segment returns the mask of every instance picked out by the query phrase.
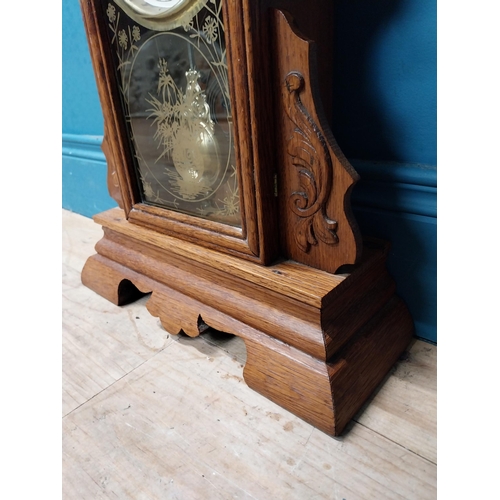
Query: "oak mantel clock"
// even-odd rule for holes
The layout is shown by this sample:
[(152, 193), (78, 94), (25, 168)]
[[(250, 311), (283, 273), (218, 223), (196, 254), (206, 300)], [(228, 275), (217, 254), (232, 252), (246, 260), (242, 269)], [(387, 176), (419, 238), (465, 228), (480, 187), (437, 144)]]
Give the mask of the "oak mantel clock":
[(361, 238), (348, 201), (358, 176), (336, 144), (325, 119), (331, 112), (330, 44), (332, 0), (80, 0), (105, 122), (103, 146), (108, 165), (108, 189), (120, 207), (95, 216), (105, 233), (82, 271), (82, 283), (119, 305), (152, 291), (147, 307), (170, 332), (196, 336), (207, 326), (243, 337), (247, 350), (244, 380), (252, 388), (331, 435), (338, 435), (386, 374), (412, 338), (412, 321), (385, 267), (387, 244)]

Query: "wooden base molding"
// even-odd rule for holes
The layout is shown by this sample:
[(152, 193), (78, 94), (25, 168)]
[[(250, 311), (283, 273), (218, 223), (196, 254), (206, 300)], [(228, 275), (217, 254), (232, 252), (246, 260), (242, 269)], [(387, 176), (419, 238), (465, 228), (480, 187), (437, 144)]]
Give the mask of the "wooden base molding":
[(346, 274), (331, 274), (291, 261), (283, 261), (267, 267), (195, 245), (127, 222), (121, 209), (113, 209), (93, 217), (103, 227), (104, 236), (96, 245), (97, 254), (88, 259), (82, 272), (82, 283), (115, 304), (121, 305), (139, 298), (142, 294), (152, 292), (146, 307), (152, 315), (158, 317), (166, 330), (173, 334), (182, 332), (192, 337), (199, 335), (206, 326), (242, 337), (247, 347), (247, 361), (243, 374), (248, 386), (328, 434), (338, 436), (391, 368), (413, 337), (413, 322), (405, 305), (395, 294), (395, 285), (385, 269), (387, 245), (377, 241), (365, 242), (363, 260)]

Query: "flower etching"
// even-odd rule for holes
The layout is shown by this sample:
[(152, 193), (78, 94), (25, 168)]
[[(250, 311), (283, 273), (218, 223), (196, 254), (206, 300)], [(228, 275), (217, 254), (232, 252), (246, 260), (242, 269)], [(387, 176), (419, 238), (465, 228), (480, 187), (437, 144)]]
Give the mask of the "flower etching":
[(200, 87), (198, 81), (200, 75), (198, 71), (192, 69), (186, 72), (187, 85), (185, 92), (180, 89), (170, 74), (166, 60), (160, 57), (158, 64), (159, 73), (157, 91), (157, 96), (151, 95), (147, 102), (152, 106), (149, 117), (157, 127), (154, 136), (161, 150), (156, 162), (165, 157), (171, 159), (175, 168), (175, 172), (167, 169), (167, 174), (171, 179), (174, 191), (184, 199), (194, 199), (202, 194), (207, 195), (212, 191), (211, 185), (217, 179), (220, 167), (218, 163), (216, 147), (213, 131), (214, 124), (210, 117), (210, 110), (204, 93)]
[(205, 21), (205, 23), (203, 27), (203, 31), (207, 39), (207, 43), (211, 44), (217, 40), (218, 34), (218, 23), (216, 19), (210, 16), (208, 16)]
[(116, 20), (116, 9), (113, 5), (109, 4), (108, 5), (106, 13), (110, 22), (112, 23), (113, 22)]
[(195, 20), (191, 19), (189, 21), (184, 23), (183, 25), (183, 29), (187, 32), (193, 29), (194, 29), (194, 21)]
[(139, 41), (141, 38), (140, 32), (140, 28), (139, 27), (135, 25), (132, 29), (132, 40), (135, 42)]
[(227, 195), (223, 198), (217, 200), (216, 204), (219, 210), (219, 214), (223, 216), (230, 217), (235, 215), (240, 212), (240, 206), (239, 191), (237, 182), (235, 174), (236, 170), (234, 166), (232, 166), (233, 172), (232, 177), (234, 182), (228, 181), (226, 191), (227, 189)]
[(139, 26), (135, 25), (132, 28), (129, 26), (122, 27), (120, 21), (120, 12), (113, 4), (108, 4), (106, 12), (110, 22), (109, 27), (113, 35), (111, 41), (116, 47), (116, 53), (118, 60), (118, 68), (121, 81), (120, 89), (125, 100), (128, 101), (128, 84), (125, 75), (125, 68), (130, 67), (132, 58), (138, 49), (136, 43), (141, 40), (141, 34)]
[[(130, 131), (143, 194), (145, 201), (232, 224), (239, 224), (241, 220), (238, 181), (234, 164), (233, 136), (227, 62), (222, 15), (222, 0), (205, 0), (202, 9), (195, 14), (187, 14), (176, 28), (160, 33), (149, 31), (134, 23), (121, 8), (111, 2), (107, 4), (106, 14), (109, 21), (110, 41), (115, 51), (116, 71), (125, 111), (130, 117)], [(158, 45), (155, 58), (147, 61), (148, 75), (145, 80), (136, 74), (136, 68), (145, 68), (145, 58), (153, 43)], [(141, 120), (146, 120), (151, 127), (151, 135), (146, 142), (134, 136)], [(166, 48), (175, 35), (179, 45), (179, 53), (185, 52), (181, 64)]]
[(126, 33), (124, 29), (123, 29), (118, 32), (118, 40), (119, 44), (122, 48), (126, 50), (127, 48), (128, 42), (128, 38)]

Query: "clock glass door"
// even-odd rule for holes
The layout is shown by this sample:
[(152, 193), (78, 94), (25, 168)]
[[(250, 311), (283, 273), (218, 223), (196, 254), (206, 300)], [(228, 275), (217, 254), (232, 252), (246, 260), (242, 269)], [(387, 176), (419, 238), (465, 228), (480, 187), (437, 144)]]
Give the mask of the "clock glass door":
[(103, 1), (103, 7), (109, 21), (108, 38), (115, 64), (115, 70), (120, 92), (122, 113), (126, 123), (137, 179), (144, 203), (235, 226), (241, 227), (238, 172), (235, 158), (234, 139), (221, 0), (116, 0), (116, 2)]

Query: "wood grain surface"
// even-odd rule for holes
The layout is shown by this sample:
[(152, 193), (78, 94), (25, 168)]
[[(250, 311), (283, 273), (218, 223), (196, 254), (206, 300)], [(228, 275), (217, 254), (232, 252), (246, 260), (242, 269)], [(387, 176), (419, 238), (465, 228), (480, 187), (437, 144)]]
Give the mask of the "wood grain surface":
[[(152, 315), (158, 317), (165, 328), (173, 333), (183, 332), (192, 337), (200, 335), (200, 323), (244, 338), (249, 354), (243, 376), (249, 386), (330, 435), (340, 435), (349, 421), (390, 369), (411, 340), (414, 331), (412, 319), (405, 305), (394, 293), (395, 288), (385, 269), (387, 245), (372, 240), (367, 247), (364, 260), (344, 276), (336, 276), (310, 267), (305, 273), (296, 263), (287, 261), (265, 268), (259, 264), (239, 261), (235, 257), (201, 248), (196, 245), (160, 234), (127, 221), (122, 210), (113, 209), (95, 216), (94, 220), (103, 227), (104, 236), (96, 245), (97, 253), (88, 259), (82, 271), (82, 283), (116, 305), (123, 305), (138, 298), (142, 293), (153, 293), (146, 306)], [(302, 291), (315, 289), (316, 301)], [(273, 280), (275, 274), (282, 279)]]
[(350, 207), (350, 193), (359, 176), (340, 150), (332, 134), (322, 107), (318, 82), (321, 78), (321, 71), (316, 59), (316, 45), (297, 31), (293, 18), (278, 10), (274, 10), (271, 30), (275, 72), (273, 76), (275, 115), (277, 133), (276, 143), (278, 174), (282, 255), (288, 258), (335, 274), (341, 265), (358, 263), (362, 250), (362, 238)]
[(419, 341), (413, 343), (366, 405), (361, 409), (340, 438), (330, 437), (249, 388), (242, 378), (247, 355), (242, 338), (218, 336), (209, 332), (198, 337), (174, 336), (160, 327), (158, 320), (146, 311), (147, 297), (123, 307), (116, 307), (81, 284), (80, 272), (102, 234), (100, 227), (89, 219), (63, 210), (63, 495), (64, 499), (109, 498), (134, 499), (212, 499), (249, 498), (267, 500), (271, 498), (304, 499), (408, 499), (423, 500), (436, 498), (436, 347)]

